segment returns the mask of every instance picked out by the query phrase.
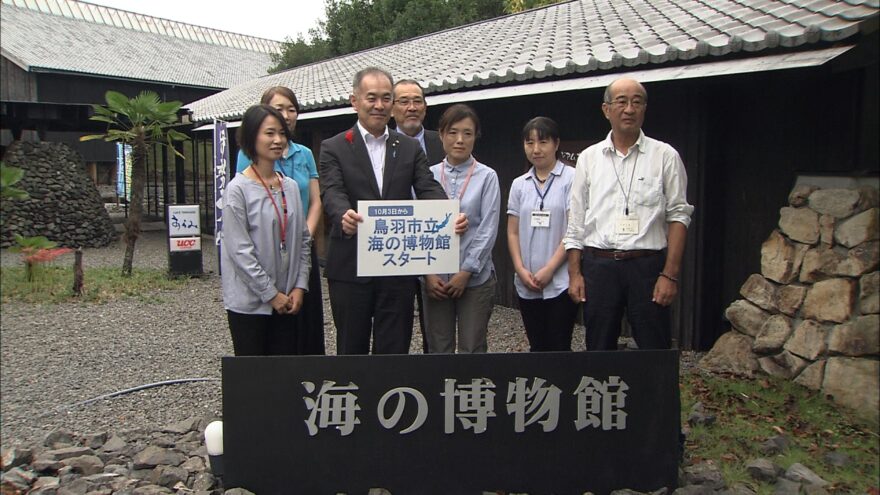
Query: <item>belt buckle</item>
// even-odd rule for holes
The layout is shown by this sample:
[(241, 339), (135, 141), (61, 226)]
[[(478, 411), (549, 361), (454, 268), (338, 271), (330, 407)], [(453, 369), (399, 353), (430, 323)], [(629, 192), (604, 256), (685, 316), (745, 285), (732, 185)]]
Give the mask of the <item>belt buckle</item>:
[(613, 256), (614, 261), (618, 261), (626, 259), (625, 256), (626, 252), (624, 251), (616, 250), (612, 252)]

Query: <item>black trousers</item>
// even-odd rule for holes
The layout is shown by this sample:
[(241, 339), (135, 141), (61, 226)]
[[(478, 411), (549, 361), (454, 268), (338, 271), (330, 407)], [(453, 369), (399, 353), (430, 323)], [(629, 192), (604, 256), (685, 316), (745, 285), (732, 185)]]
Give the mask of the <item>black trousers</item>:
[(571, 351), (571, 343), (574, 323), (577, 312), (577, 306), (568, 295), (567, 291), (563, 291), (559, 296), (549, 299), (528, 299), (518, 298), (520, 311), (530, 345), (530, 352), (563, 351)]
[(227, 310), (227, 314), (235, 355), (240, 356), (296, 355), (301, 353), (298, 347), (298, 336), (299, 332), (296, 315), (283, 315), (273, 311), (271, 315), (255, 314), (243, 314)]
[(324, 313), (319, 263), (316, 250), (312, 248), (311, 257), (311, 268), (309, 276), (308, 291), (304, 296), (302, 308), (296, 316), (299, 331), (297, 344), (300, 354), (325, 355), (324, 330)]
[(624, 310), (631, 326), (633, 337), (640, 349), (667, 349), (671, 348), (670, 309), (652, 302), (653, 292), (658, 276), (665, 263), (665, 250), (652, 255), (622, 260), (599, 257), (585, 249), (583, 253), (582, 270), (585, 282), (587, 300), (584, 306), (584, 322), (586, 329), (587, 350), (616, 350)]
[(372, 354), (407, 354), (411, 343), (413, 324), (413, 307), (416, 283), (415, 277), (377, 277), (366, 283), (356, 283), (329, 279), (328, 284), (332, 312), (337, 332), (337, 354), (369, 354), (372, 335)]

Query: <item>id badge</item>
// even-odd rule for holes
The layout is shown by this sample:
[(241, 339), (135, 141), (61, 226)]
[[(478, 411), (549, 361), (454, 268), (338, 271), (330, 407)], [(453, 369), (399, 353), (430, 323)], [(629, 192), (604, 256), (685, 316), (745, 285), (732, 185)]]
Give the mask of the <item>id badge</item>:
[(635, 235), (639, 233), (639, 222), (637, 217), (631, 216), (627, 216), (623, 217), (619, 217), (616, 222), (615, 233), (619, 235)]
[(530, 226), (534, 228), (550, 228), (550, 211), (533, 211), (531, 214), (531, 222)]
[(281, 246), (279, 250), (280, 251), (281, 263), (282, 268), (286, 271), (289, 266), (290, 251), (285, 246)]

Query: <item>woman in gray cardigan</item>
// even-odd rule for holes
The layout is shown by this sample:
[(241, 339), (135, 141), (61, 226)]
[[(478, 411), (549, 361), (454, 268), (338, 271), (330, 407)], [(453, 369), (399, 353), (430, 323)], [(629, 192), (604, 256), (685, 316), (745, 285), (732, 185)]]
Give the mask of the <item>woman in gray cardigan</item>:
[(221, 261), (223, 296), (234, 347), (235, 355), (285, 355), (298, 354), (296, 313), (300, 310), (308, 284), (310, 257), (310, 238), (297, 185), (294, 180), (275, 171), (274, 163), (281, 155), (290, 137), (284, 118), (277, 110), (267, 105), (256, 105), (246, 111), (238, 131), (238, 141), (244, 153), (253, 163), (229, 182), (226, 189), (221, 242)]

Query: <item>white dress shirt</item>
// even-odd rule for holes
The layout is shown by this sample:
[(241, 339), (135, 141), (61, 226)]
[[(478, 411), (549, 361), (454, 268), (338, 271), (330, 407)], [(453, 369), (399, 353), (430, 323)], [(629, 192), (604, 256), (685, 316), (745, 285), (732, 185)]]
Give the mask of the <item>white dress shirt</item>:
[(383, 189), (383, 179), (385, 162), (386, 144), (389, 134), (387, 125), (383, 135), (377, 138), (364, 128), (358, 120), (357, 126), (365, 143), (380, 193)]
[[(683, 163), (677, 151), (668, 144), (648, 137), (641, 130), (639, 138), (624, 156), (615, 149), (609, 133), (605, 140), (587, 148), (579, 156), (571, 189), (569, 221), (564, 241), (565, 249), (582, 249), (586, 247), (621, 250), (660, 250), (667, 247), (667, 224), (674, 221), (689, 226), (694, 207), (686, 201), (687, 177)], [(636, 233), (630, 234), (621, 233), (620, 219), (637, 220), (638, 228)]]

